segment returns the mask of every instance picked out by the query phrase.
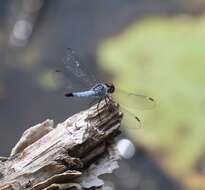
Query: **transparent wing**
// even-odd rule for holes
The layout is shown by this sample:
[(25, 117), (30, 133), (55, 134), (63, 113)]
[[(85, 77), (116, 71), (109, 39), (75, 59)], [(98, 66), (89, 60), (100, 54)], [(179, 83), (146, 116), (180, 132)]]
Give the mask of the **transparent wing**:
[(114, 94), (114, 98), (119, 102), (119, 104), (126, 106), (130, 111), (131, 108), (131, 110), (135, 109), (134, 110), (138, 109), (142, 110), (147, 109), (151, 109), (156, 106), (155, 105), (156, 103), (154, 99), (148, 96), (132, 93), (127, 92), (123, 90), (117, 89), (116, 89)]
[[(89, 68), (84, 64), (80, 62), (79, 58), (74, 50), (68, 48), (64, 57), (63, 58), (63, 64), (65, 68), (66, 69), (61, 71), (67, 76), (69, 80), (75, 80), (75, 82), (83, 84), (85, 87), (89, 87), (93, 86), (96, 82), (94, 75), (89, 72)], [(71, 83), (68, 84), (71, 85)]]
[(124, 116), (123, 117), (122, 124), (128, 126), (128, 128), (133, 130), (138, 129), (142, 127), (142, 124), (138, 116), (133, 113), (126, 108), (121, 105), (120, 104), (120, 109), (122, 112)]

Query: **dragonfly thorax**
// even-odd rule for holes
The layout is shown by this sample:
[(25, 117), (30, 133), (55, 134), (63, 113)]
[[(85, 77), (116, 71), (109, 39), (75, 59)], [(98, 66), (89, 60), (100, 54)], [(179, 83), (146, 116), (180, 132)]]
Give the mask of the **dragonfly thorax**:
[(93, 88), (92, 86), (92, 89), (95, 93), (96, 96), (101, 96), (101, 97), (105, 96), (109, 93), (113, 93), (114, 91), (114, 86), (106, 83), (100, 83), (96, 84)]

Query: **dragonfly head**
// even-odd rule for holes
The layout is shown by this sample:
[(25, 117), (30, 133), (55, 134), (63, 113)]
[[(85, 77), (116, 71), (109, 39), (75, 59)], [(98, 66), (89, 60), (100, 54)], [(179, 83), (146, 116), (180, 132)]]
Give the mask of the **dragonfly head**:
[(113, 93), (115, 90), (115, 86), (112, 84), (110, 84), (106, 83), (106, 85), (108, 88), (108, 93)]

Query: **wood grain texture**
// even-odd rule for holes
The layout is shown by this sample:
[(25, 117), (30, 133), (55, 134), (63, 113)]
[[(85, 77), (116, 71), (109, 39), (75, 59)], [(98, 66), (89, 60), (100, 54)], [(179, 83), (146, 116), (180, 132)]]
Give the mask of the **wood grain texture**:
[(53, 120), (47, 120), (32, 127), (25, 131), (16, 146), (12, 149), (10, 157), (0, 159), (0, 189), (4, 190), (33, 189), (31, 190), (52, 189), (96, 189), (103, 186), (103, 181), (97, 178), (102, 174), (112, 172), (112, 170), (118, 167), (117, 161), (119, 157), (114, 145), (114, 138), (120, 133), (119, 129), (122, 117), (117, 105), (109, 102), (109, 106), (104, 102), (102, 102), (97, 110), (97, 105), (96, 105), (87, 110), (83, 111), (72, 116), (61, 123), (60, 122), (55, 128)]

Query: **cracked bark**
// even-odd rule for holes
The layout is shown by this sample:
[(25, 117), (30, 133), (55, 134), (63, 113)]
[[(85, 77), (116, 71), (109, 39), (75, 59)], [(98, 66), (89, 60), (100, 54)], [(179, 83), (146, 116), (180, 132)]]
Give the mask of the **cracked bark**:
[(98, 111), (96, 105), (84, 111), (77, 113), (55, 127), (53, 121), (49, 119), (30, 128), (24, 132), (21, 138), (14, 148), (12, 150), (9, 158), (0, 157), (0, 190), (20, 190), (18, 189), (38, 190), (44, 189), (48, 190), (57, 189), (61, 190), (66, 189), (98, 189), (103, 188), (103, 181), (97, 177), (106, 173), (110, 173), (118, 167), (117, 161), (119, 157), (118, 153), (115, 148), (114, 141), (115, 137), (121, 133), (119, 129), (122, 117), (117, 105), (110, 103), (108, 107), (104, 101), (100, 105)]

